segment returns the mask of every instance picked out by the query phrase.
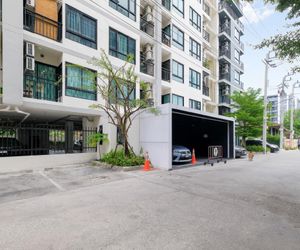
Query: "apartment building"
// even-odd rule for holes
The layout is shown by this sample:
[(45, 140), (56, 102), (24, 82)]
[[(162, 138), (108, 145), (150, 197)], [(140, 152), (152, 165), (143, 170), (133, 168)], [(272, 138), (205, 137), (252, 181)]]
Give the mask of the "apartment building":
[[(13, 127), (14, 131), (6, 139), (16, 139), (14, 143), (22, 145), (22, 154), (37, 155), (48, 155), (66, 153), (74, 153), (69, 157), (64, 157), (69, 163), (95, 158), (96, 148), (89, 145), (88, 138), (90, 134), (100, 130), (109, 135), (109, 144), (103, 145), (102, 153), (115, 147), (118, 136), (117, 128), (109, 123), (106, 115), (98, 110), (92, 109), (91, 105), (104, 102), (95, 90), (95, 82), (99, 85), (99, 79), (91, 79), (91, 74), (100, 70), (87, 62), (90, 58), (99, 56), (102, 48), (108, 55), (113, 65), (122, 66), (128, 54), (134, 54), (135, 69), (141, 80), (147, 82), (152, 93), (152, 104), (157, 107), (168, 107), (170, 120), (172, 120), (172, 110), (179, 110), (183, 112), (200, 116), (224, 124), (224, 141), (228, 157), (233, 155), (232, 142), (234, 120), (218, 116), (219, 75), (218, 46), (220, 38), (218, 31), (219, 15), (217, 1), (185, 0), (164, 0), (160, 1), (142, 0), (128, 0), (124, 1), (110, 0), (28, 0), (20, 1), (2, 0), (3, 32), (3, 92), (0, 107), (0, 120), (2, 124), (2, 130)], [(151, 129), (140, 118), (130, 132), (131, 144), (137, 152), (143, 147), (147, 149), (148, 141), (153, 141)], [(167, 150), (170, 158), (173, 139), (168, 137)], [(137, 84), (135, 98), (140, 98), (140, 90)]]
[(224, 0), (220, 0), (219, 3), (219, 114), (227, 113), (231, 111), (230, 106), (231, 102), (229, 95), (236, 91), (243, 91), (244, 86), (240, 76), (244, 73), (244, 65), (240, 57), (244, 54), (244, 45), (241, 39), (244, 33), (244, 26), (240, 20), (243, 15), (241, 3), (237, 0), (230, 1)]
[(275, 124), (280, 124), (281, 119), (282, 115), (283, 115), (289, 110), (291, 102), (288, 96), (285, 92), (280, 93), (282, 94), (270, 95), (267, 97), (268, 101), (269, 108), (268, 110), (268, 114), (270, 117), (270, 121)]

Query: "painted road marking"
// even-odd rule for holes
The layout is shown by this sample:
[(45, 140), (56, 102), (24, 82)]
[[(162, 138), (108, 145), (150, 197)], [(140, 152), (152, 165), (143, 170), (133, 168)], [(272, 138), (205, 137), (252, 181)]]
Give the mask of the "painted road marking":
[(52, 179), (46, 175), (46, 174), (42, 171), (37, 172), (51, 183), (58, 189), (61, 191), (65, 191), (65, 190), (62, 186), (57, 183)]

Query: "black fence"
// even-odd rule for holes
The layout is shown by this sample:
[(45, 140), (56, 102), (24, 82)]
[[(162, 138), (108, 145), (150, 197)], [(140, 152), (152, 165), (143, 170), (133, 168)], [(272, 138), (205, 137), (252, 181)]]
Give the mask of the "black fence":
[(0, 123), (0, 157), (10, 156), (33, 155), (61, 154), (66, 153), (73, 153), (96, 152), (96, 146), (91, 143), (91, 137), (97, 132), (97, 128), (83, 128), (80, 126), (75, 126), (72, 122), (70, 123), (66, 122), (65, 124), (53, 125), (45, 124), (30, 124), (14, 125), (10, 123)]

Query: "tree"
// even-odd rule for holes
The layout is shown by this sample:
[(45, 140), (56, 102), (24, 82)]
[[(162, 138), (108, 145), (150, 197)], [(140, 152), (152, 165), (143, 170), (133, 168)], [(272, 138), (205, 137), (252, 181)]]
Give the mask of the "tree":
[[(128, 133), (134, 119), (140, 112), (151, 106), (151, 102), (149, 102), (151, 89), (148, 83), (139, 80), (137, 75), (135, 72), (134, 59), (132, 55), (129, 55), (123, 66), (117, 67), (113, 66), (105, 52), (101, 50), (100, 58), (93, 58), (90, 63), (98, 67), (100, 71), (97, 73), (97, 77), (102, 81), (97, 86), (97, 90), (104, 102), (93, 106), (105, 112), (109, 118), (109, 122), (118, 128), (122, 138), (122, 144), (124, 148), (125, 156), (128, 156), (134, 153), (133, 149), (130, 144), (128, 138)], [(139, 84), (141, 92), (140, 99), (135, 98), (137, 84), (138, 86)], [(149, 110), (155, 112), (155, 108)]]
[[(294, 134), (297, 138), (300, 137), (300, 110), (298, 109), (299, 110), (294, 110), (294, 130), (295, 134)], [(285, 113), (284, 120), (284, 126), (286, 129), (290, 129), (290, 124), (291, 112), (289, 111)]]
[(247, 91), (241, 92), (234, 92), (230, 97), (233, 102), (231, 106), (233, 111), (232, 113), (227, 113), (226, 116), (232, 117), (236, 119), (236, 134), (242, 138), (242, 145), (245, 146), (245, 142), (248, 137), (257, 137), (262, 134), (263, 118), (263, 111), (264, 107), (263, 102), (263, 98), (260, 96), (261, 90), (259, 89), (256, 90), (250, 87)]
[[(278, 58), (287, 60), (290, 62), (294, 62), (299, 58), (300, 54), (300, 20), (298, 19), (300, 16), (300, 0), (264, 0), (265, 3), (271, 3), (276, 5), (276, 10), (280, 12), (287, 11), (287, 20), (291, 20), (295, 19), (294, 23), (289, 25), (289, 29), (286, 33), (282, 34), (278, 34), (267, 39), (264, 39), (260, 44), (256, 45), (256, 48), (262, 48), (266, 47), (271, 48), (276, 52)], [(295, 66), (294, 71), (300, 72), (300, 66)], [(245, 0), (251, 2), (254, 0)]]

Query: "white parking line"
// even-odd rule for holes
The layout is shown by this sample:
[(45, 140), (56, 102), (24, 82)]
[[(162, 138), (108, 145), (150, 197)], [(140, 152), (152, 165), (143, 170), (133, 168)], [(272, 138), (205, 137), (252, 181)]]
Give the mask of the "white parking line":
[(65, 191), (65, 190), (62, 186), (57, 183), (52, 179), (46, 175), (46, 174), (42, 171), (37, 172), (51, 183), (58, 189), (61, 191)]

